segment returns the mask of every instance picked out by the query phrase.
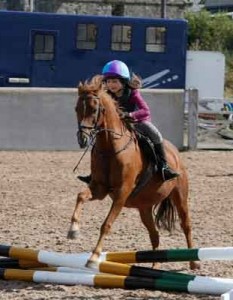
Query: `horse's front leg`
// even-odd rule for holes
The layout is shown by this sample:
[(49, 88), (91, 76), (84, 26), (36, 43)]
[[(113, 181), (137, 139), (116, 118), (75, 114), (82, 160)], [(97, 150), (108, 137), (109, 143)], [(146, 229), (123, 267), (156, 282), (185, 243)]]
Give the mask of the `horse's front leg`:
[(101, 227), (100, 231), (100, 235), (97, 243), (95, 248), (94, 249), (90, 258), (87, 262), (86, 266), (91, 268), (96, 266), (97, 263), (103, 248), (103, 243), (105, 238), (109, 233), (111, 229), (112, 225), (120, 213), (124, 205), (129, 193), (127, 193), (127, 196), (121, 195), (114, 200), (114, 198), (113, 197), (113, 202), (110, 210), (104, 222)]
[(71, 219), (71, 223), (67, 236), (68, 239), (73, 239), (77, 238), (79, 231), (79, 222), (81, 211), (82, 204), (86, 201), (90, 199), (91, 199), (92, 195), (91, 190), (88, 188), (78, 194), (77, 196), (76, 205)]

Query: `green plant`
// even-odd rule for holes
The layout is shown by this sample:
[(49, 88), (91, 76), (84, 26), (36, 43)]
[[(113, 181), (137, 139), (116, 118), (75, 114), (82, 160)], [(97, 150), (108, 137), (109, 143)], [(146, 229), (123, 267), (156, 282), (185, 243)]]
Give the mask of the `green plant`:
[(214, 15), (210, 14), (207, 10), (203, 10), (197, 13), (193, 13), (189, 12), (185, 14), (185, 18), (187, 19), (188, 23), (188, 49), (193, 50), (220, 51), (225, 55), (226, 59), (225, 86), (225, 97), (232, 97), (233, 93), (233, 20), (223, 13), (219, 13)]

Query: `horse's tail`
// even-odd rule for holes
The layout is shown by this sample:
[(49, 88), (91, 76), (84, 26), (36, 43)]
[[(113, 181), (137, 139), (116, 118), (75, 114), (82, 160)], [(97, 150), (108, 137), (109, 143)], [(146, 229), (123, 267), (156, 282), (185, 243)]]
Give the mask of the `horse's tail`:
[[(163, 228), (169, 231), (170, 232), (175, 228), (176, 216), (176, 211), (173, 203), (169, 197), (168, 197), (162, 201), (161, 202), (160, 204), (154, 207), (155, 223), (158, 228)], [(157, 212), (155, 211), (157, 208)]]

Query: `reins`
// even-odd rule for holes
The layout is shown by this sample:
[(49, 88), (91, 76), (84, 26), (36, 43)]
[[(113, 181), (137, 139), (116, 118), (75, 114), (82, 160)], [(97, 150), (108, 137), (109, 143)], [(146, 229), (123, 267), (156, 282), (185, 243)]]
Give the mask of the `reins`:
[[(106, 154), (106, 152), (98, 150), (99, 149), (96, 149), (97, 151), (98, 152), (104, 156), (116, 155), (127, 149), (127, 148), (131, 142), (132, 142), (134, 138), (133, 134), (129, 135), (129, 137), (128, 135), (129, 139), (125, 145), (121, 148), (118, 150), (114, 152), (109, 152), (111, 153)], [(124, 134), (120, 134), (110, 129), (103, 129), (100, 131), (106, 131), (120, 136), (119, 139), (124, 136)]]
[(73, 170), (73, 173), (76, 173), (76, 171), (78, 168), (78, 167), (80, 164), (82, 160), (86, 154), (89, 148), (93, 141), (92, 139), (91, 141), (86, 148), (84, 152), (76, 165)]
[[(91, 133), (90, 137), (90, 141), (81, 157), (76, 165), (73, 170), (73, 173), (76, 173), (76, 171), (81, 162), (87, 153), (88, 150), (90, 146), (94, 147), (95, 145), (96, 136), (100, 133), (103, 132), (108, 132), (119, 136), (119, 139), (124, 136), (124, 134), (115, 132), (113, 129), (103, 128), (97, 128), (99, 129), (95, 129), (94, 132)], [(127, 149), (128, 146), (130, 145), (134, 138), (133, 134), (132, 133), (129, 137), (129, 139), (125, 145), (121, 148), (118, 150), (114, 152), (110, 152), (112, 153), (107, 155), (105, 154), (102, 154), (106, 156), (111, 155), (116, 155)], [(101, 152), (103, 153), (103, 151), (99, 151), (97, 150), (100, 154)]]

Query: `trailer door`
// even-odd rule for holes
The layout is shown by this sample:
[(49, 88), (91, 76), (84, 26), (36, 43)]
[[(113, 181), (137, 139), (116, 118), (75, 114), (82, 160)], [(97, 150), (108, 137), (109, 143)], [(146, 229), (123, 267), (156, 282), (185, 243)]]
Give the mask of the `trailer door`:
[(31, 83), (32, 86), (43, 87), (51, 87), (56, 85), (56, 60), (57, 52), (56, 54), (57, 36), (57, 31), (44, 31), (32, 30), (31, 34), (32, 60)]

